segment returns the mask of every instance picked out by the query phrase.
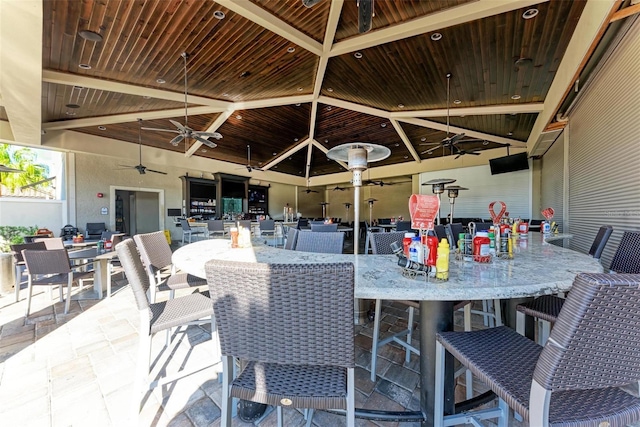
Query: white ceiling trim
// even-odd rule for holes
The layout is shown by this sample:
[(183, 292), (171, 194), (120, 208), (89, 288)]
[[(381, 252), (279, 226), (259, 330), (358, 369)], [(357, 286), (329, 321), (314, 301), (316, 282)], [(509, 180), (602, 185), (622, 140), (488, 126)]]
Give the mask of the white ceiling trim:
[(305, 166), (305, 179), (309, 180), (311, 161), (313, 149), (312, 139), (309, 139), (309, 143), (307, 149), (307, 158)]
[(326, 27), (323, 45), (323, 53), (327, 53), (331, 50), (339, 22), (342, 9), (344, 4), (344, 0), (332, 0)]
[(400, 125), (397, 120), (390, 119), (390, 121), (394, 127), (396, 131), (416, 162), (419, 163), (421, 162), (421, 158), (413, 146), (410, 140)]
[(291, 105), (299, 103), (305, 103), (310, 102), (315, 98), (311, 95), (308, 94), (304, 95), (286, 96), (284, 97), (270, 98), (258, 100), (236, 102), (228, 106), (235, 110), (246, 110), (253, 109), (274, 107), (286, 105)]
[(309, 123), (310, 123), (308, 135), (308, 138), (312, 140), (315, 138), (315, 129), (317, 114), (317, 101), (313, 101), (312, 103), (310, 115), (310, 119)]
[[(449, 111), (450, 116), (468, 116), (479, 115), (502, 114), (515, 114), (538, 113), (544, 110), (544, 103), (526, 103), (524, 104), (508, 104), (473, 107), (451, 108)], [(432, 110), (405, 111), (389, 113), (391, 118), (416, 117), (447, 117), (447, 109), (434, 109)]]
[(564, 97), (566, 89), (574, 84), (574, 78), (584, 59), (602, 27), (608, 25), (607, 19), (612, 9), (619, 7), (619, 2), (615, 0), (589, 0), (584, 9), (550, 87), (544, 102), (545, 109), (539, 114), (527, 141), (529, 153), (536, 151), (540, 135), (544, 130), (547, 124), (551, 120)]
[(419, 18), (414, 19), (409, 22), (392, 26), (336, 43), (331, 50), (330, 56), (336, 56), (392, 42), (444, 28), (475, 20), (544, 2), (539, 0), (479, 0), (474, 2), (455, 7)]
[(351, 102), (325, 96), (322, 95), (318, 97), (318, 102), (329, 105), (341, 108), (347, 109), (374, 116), (384, 118), (390, 118), (390, 113), (387, 111), (365, 106)]
[[(143, 112), (136, 112), (116, 115), (84, 118), (43, 123), (41, 128), (46, 131), (71, 129), (75, 128), (124, 123), (135, 121), (139, 118), (146, 120), (153, 120), (169, 118), (173, 117), (184, 116), (184, 108), (179, 109), (163, 110)], [(189, 108), (189, 115), (209, 114), (227, 111), (216, 107), (201, 106), (199, 107), (193, 107)]]
[(246, 0), (215, 0), (215, 2), (227, 8), (249, 20), (311, 52), (319, 56), (322, 54), (322, 45), (305, 34), (291, 26), (255, 4)]
[(299, 143), (263, 166), (262, 167), (263, 170), (267, 170), (271, 168), (287, 158), (309, 144), (310, 140), (309, 137), (303, 141)]
[[(100, 90), (137, 96), (148, 96), (153, 98), (185, 103), (184, 93), (167, 91), (129, 84), (105, 80), (84, 76), (76, 75), (49, 70), (42, 70), (42, 82), (74, 86), (78, 86)], [(222, 101), (195, 95), (188, 95), (187, 99), (187, 103), (211, 106), (225, 109), (230, 107), (231, 103), (227, 101)]]
[[(454, 126), (449, 126), (449, 132), (452, 134), (456, 134), (463, 133), (467, 136), (503, 144), (510, 144), (515, 147), (524, 147), (525, 143), (524, 142), (488, 134)], [(396, 120), (418, 126), (439, 130), (446, 132), (448, 125), (421, 119), (411, 118), (399, 118)]]

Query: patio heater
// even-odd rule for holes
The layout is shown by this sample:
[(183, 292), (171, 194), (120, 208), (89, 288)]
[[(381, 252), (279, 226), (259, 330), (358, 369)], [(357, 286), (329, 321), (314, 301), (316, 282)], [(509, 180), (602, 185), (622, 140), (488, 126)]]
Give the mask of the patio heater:
[(322, 203), (318, 203), (322, 206), (322, 218), (325, 219), (327, 218), (326, 211), (326, 206), (330, 203), (326, 202), (320, 202)]
[[(441, 178), (439, 179), (433, 179), (422, 184), (423, 185), (431, 185), (433, 193), (438, 195), (438, 198), (441, 199), (441, 195), (444, 191), (446, 183), (447, 184), (455, 183), (456, 179)], [(438, 212), (437, 219), (437, 225), (440, 225), (440, 212)]]
[(390, 156), (391, 152), (389, 148), (375, 144), (370, 144), (358, 142), (342, 144), (331, 149), (327, 152), (327, 157), (333, 160), (340, 161), (348, 161), (348, 169), (353, 172), (354, 200), (354, 255), (358, 254), (359, 236), (359, 224), (360, 188), (362, 185), (362, 172), (366, 170), (368, 163), (383, 160)]
[(352, 205), (352, 204), (348, 202), (343, 204), (345, 206), (346, 210), (346, 218), (345, 223), (348, 224), (349, 224), (349, 210)]
[(454, 208), (455, 200), (458, 196), (460, 191), (464, 190), (468, 190), (469, 189), (464, 187), (458, 186), (449, 186), (444, 189), (448, 191), (448, 195), (450, 206), (450, 216), (449, 223), (453, 223), (454, 213)]
[(369, 208), (369, 226), (372, 226), (372, 211), (374, 202), (378, 201), (378, 200), (374, 198), (370, 198), (364, 201), (368, 202)]

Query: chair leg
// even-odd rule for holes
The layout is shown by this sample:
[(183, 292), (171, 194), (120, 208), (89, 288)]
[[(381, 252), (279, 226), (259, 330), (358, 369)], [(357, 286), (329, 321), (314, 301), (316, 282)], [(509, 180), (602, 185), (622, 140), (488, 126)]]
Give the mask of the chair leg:
[(496, 327), (502, 326), (503, 325), (502, 316), (501, 303), (499, 299), (495, 299), (494, 301), (493, 299), (493, 306), (494, 322)]
[(498, 427), (508, 427), (508, 422), (510, 413), (510, 409), (507, 403), (503, 399), (499, 399), (499, 401), (498, 405), (501, 410), (501, 415), (499, 419), (498, 420)]
[[(412, 340), (413, 327), (414, 315), (414, 307), (409, 306), (409, 309), (407, 331), (407, 336), (406, 340), (409, 345), (411, 344)], [(407, 346), (406, 351), (405, 357), (405, 361), (407, 364), (410, 362), (410, 358), (411, 352)]]
[(23, 266), (19, 265), (15, 265), (15, 300), (16, 304), (19, 300), (19, 296), (21, 283), (22, 276)]
[[(470, 370), (466, 368), (465, 374), (465, 378), (466, 400), (473, 398), (473, 376)], [(464, 331), (471, 332), (471, 309), (472, 303), (468, 303), (463, 307), (464, 313)]]
[(525, 335), (525, 328), (526, 316), (523, 312), (517, 311), (516, 316), (516, 332), (523, 336)]
[(539, 344), (543, 346), (546, 342), (549, 337), (550, 333), (550, 326), (551, 326), (550, 322), (542, 320), (537, 320), (540, 325)]
[(440, 342), (436, 342), (436, 359), (435, 363), (436, 369), (435, 390), (434, 414), (434, 427), (444, 427), (444, 384), (445, 362), (445, 349)]
[(380, 299), (375, 300), (374, 328), (373, 332), (372, 345), (371, 368), (371, 381), (374, 382), (376, 381), (376, 367), (378, 347), (380, 329), (381, 313), (381, 306), (382, 304)]
[(279, 427), (283, 427), (283, 410), (282, 406), (278, 406), (276, 407), (277, 419), (277, 426)]
[(347, 412), (346, 417), (347, 427), (355, 427), (355, 374), (354, 368), (347, 368)]
[[(71, 272), (69, 275), (67, 287), (67, 297), (65, 303), (64, 315), (65, 314), (69, 313), (70, 305), (72, 288), (73, 278)], [(62, 294), (62, 285), (60, 288)]]
[(137, 421), (141, 408), (142, 401), (148, 389), (148, 383), (149, 369), (151, 354), (152, 337), (148, 333), (148, 322), (141, 322), (140, 328), (139, 339), (138, 358), (136, 368), (136, 372), (134, 380), (134, 392), (133, 405), (135, 417)]
[(28, 317), (29, 316), (31, 303), (33, 286), (32, 285), (32, 279), (30, 275), (29, 274), (28, 283), (28, 287), (27, 292), (28, 290), (27, 300), (26, 317)]
[(231, 427), (232, 407), (232, 399), (230, 395), (230, 386), (232, 379), (234, 370), (232, 357), (228, 356), (223, 356), (222, 359), (223, 372), (222, 377), (222, 393), (221, 400), (222, 404), (221, 413), (221, 427)]

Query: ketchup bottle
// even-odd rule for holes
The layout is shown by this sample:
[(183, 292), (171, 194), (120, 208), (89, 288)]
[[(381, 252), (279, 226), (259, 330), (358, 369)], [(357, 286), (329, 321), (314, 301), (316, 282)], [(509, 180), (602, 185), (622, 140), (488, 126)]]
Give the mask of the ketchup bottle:
[(436, 266), (438, 243), (438, 238), (432, 234), (422, 235), (422, 242), (426, 249), (424, 254), (425, 256), (424, 260), (424, 264), (430, 266)]
[(477, 232), (476, 236), (473, 240), (473, 248), (474, 260), (478, 262), (490, 262), (490, 240), (487, 232)]

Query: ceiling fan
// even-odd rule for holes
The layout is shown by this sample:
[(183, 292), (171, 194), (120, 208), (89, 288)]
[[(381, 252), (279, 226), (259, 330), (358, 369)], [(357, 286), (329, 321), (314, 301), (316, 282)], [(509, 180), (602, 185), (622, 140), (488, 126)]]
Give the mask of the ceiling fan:
[(480, 155), (480, 153), (476, 151), (468, 150), (463, 150), (456, 146), (454, 146), (455, 149), (457, 153), (457, 157), (456, 155), (455, 160), (464, 155), (470, 154), (471, 155)]
[(303, 192), (307, 194), (312, 193), (319, 193), (318, 191), (310, 189), (309, 186), (309, 182), (308, 180), (307, 187), (305, 190), (301, 191), (301, 193)]
[(222, 135), (217, 132), (212, 132), (196, 131), (188, 126), (188, 104), (187, 99), (188, 95), (187, 90), (188, 86), (187, 71), (187, 62), (188, 54), (184, 51), (181, 55), (184, 62), (184, 94), (185, 116), (185, 123), (184, 125), (174, 120), (168, 120), (177, 128), (175, 129), (147, 128), (147, 126), (141, 129), (154, 131), (175, 133), (178, 134), (170, 142), (173, 146), (177, 146), (182, 140), (192, 138), (211, 148), (215, 148), (217, 144), (207, 138), (221, 139)]
[(138, 136), (139, 136), (138, 140), (139, 150), (139, 164), (135, 166), (119, 165), (124, 169), (133, 169), (137, 170), (141, 174), (146, 174), (146, 172), (158, 173), (159, 174), (167, 175), (167, 173), (165, 172), (149, 169), (142, 164), (142, 156), (141, 151), (142, 147), (141, 140), (141, 129), (142, 129), (141, 125), (142, 119), (138, 119), (139, 129)]
[(433, 147), (421, 152), (420, 154), (431, 154), (436, 150), (440, 148), (451, 148), (451, 154), (455, 154), (454, 150), (453, 148), (459, 143), (464, 143), (482, 141), (481, 139), (471, 139), (461, 140), (465, 135), (464, 133), (456, 134), (450, 136), (449, 128), (450, 124), (450, 80), (452, 76), (452, 73), (447, 73), (446, 77), (447, 79), (447, 124), (446, 122), (447, 130), (447, 136), (441, 142), (437, 143), (422, 143), (419, 145), (435, 145)]
[[(374, 0), (357, 0), (358, 16), (358, 25), (359, 33), (363, 33), (367, 32), (371, 29), (372, 25), (372, 19), (375, 15), (374, 6)], [(314, 6), (322, 0), (302, 0), (302, 3), (305, 7), (310, 8)]]
[(341, 187), (337, 185), (337, 186), (332, 189), (334, 191), (344, 191), (349, 189), (349, 187)]
[(250, 149), (250, 145), (247, 145), (247, 165), (243, 167), (245, 167), (246, 168), (248, 172), (257, 171), (263, 171), (263, 169), (256, 167), (251, 166)]

